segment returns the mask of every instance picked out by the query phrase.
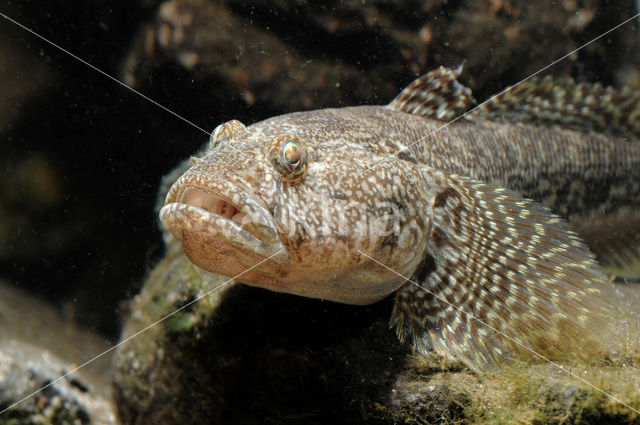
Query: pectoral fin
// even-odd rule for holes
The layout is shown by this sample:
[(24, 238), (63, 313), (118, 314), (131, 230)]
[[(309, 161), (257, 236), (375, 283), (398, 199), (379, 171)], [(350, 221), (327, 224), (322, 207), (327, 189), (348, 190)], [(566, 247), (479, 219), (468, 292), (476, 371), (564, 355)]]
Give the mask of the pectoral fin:
[(544, 206), (523, 198), (514, 192), (466, 178), (425, 169), (424, 177), (433, 195), (431, 215), (433, 223), (423, 261), (409, 282), (398, 291), (392, 321), (401, 339), (410, 338), (418, 351), (434, 350), (447, 358), (461, 360), (473, 369), (484, 369), (501, 363), (518, 353), (535, 356), (534, 352), (547, 356), (596, 343), (613, 315), (612, 288), (586, 246), (563, 219), (554, 215)]

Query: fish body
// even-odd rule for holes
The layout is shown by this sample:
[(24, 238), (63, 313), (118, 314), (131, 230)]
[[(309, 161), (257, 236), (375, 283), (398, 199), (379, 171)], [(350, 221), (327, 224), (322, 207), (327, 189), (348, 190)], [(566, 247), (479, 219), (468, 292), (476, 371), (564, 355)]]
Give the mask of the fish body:
[[(582, 112), (561, 113), (568, 105), (546, 101), (558, 96), (557, 89), (542, 80), (530, 84), (536, 95), (520, 90), (531, 100), (520, 102), (506, 95), (448, 125), (444, 122), (466, 110), (473, 101), (469, 90), (457, 82), (458, 71), (441, 68), (416, 80), (388, 105), (351, 107), (291, 113), (246, 126), (235, 120), (220, 125), (212, 134), (210, 146), (172, 186), (160, 214), (161, 222), (181, 243), (190, 261), (211, 272), (233, 277), (246, 284), (277, 291), (357, 305), (371, 304), (395, 293), (396, 299), (392, 321), (401, 339), (411, 339), (418, 352), (435, 351), (448, 358), (462, 361), (475, 370), (490, 367), (529, 349), (546, 354), (563, 351), (597, 340), (613, 314), (611, 287), (589, 249), (568, 223), (587, 224), (595, 217), (633, 214), (640, 200), (640, 144), (612, 132), (629, 124), (623, 116), (610, 130), (594, 122), (576, 132)], [(510, 111), (516, 118), (500, 111), (502, 104), (517, 104)], [(621, 96), (628, 104), (638, 107), (633, 93)], [(605, 245), (592, 235), (593, 249)], [(565, 90), (581, 86), (565, 83)]]

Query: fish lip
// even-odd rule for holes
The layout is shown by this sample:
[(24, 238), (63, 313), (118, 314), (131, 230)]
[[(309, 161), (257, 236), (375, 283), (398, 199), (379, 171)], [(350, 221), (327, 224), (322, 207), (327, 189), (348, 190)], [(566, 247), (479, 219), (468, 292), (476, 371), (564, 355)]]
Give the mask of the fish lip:
[[(183, 239), (184, 232), (191, 232), (209, 236), (232, 246), (247, 250), (264, 257), (269, 257), (280, 251), (286, 252), (282, 243), (271, 243), (263, 241), (231, 220), (198, 207), (177, 202), (166, 205), (160, 210), (160, 219), (165, 227), (179, 240)], [(286, 263), (285, 259), (278, 255), (272, 259), (281, 263)]]
[[(248, 250), (263, 256), (270, 256), (279, 251), (287, 252), (276, 229), (274, 218), (264, 204), (240, 188), (223, 180), (212, 179), (210, 175), (202, 175), (198, 173), (185, 173), (170, 189), (165, 202), (165, 206), (160, 210), (160, 219), (164, 227), (168, 230), (179, 240), (183, 239), (184, 232), (196, 232), (201, 235), (206, 235), (219, 241), (244, 250)], [(185, 194), (190, 189), (200, 192), (199, 195), (225, 202), (243, 214), (242, 225), (231, 219), (197, 206), (182, 202)], [(274, 259), (284, 261), (281, 255), (277, 255)]]

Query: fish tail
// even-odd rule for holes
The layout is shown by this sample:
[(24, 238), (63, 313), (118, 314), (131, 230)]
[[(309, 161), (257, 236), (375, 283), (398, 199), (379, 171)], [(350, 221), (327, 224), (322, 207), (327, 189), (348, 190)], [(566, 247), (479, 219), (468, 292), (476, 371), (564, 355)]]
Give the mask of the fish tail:
[(554, 215), (544, 206), (523, 198), (514, 192), (463, 177), (442, 173), (426, 167), (423, 172), (431, 198), (431, 211), (427, 212), (432, 222), (428, 243), (422, 261), (406, 284), (397, 292), (391, 324), (395, 327), (401, 340), (411, 340), (417, 352), (427, 353), (432, 350), (448, 359), (462, 361), (475, 371), (490, 368), (523, 354), (530, 356), (553, 356), (573, 350), (595, 347), (614, 316), (613, 287), (605, 277), (586, 246), (563, 219)]

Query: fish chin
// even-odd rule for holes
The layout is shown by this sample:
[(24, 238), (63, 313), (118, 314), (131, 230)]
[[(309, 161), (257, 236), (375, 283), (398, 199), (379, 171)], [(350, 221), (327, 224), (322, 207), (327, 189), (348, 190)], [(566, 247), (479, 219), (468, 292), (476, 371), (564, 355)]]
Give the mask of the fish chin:
[(403, 284), (404, 280), (394, 274), (388, 275), (382, 269), (372, 276), (369, 270), (371, 265), (367, 259), (359, 255), (348, 255), (348, 246), (336, 253), (337, 245), (345, 242), (339, 239), (332, 241), (328, 238), (310, 239), (296, 245), (279, 233), (276, 220), (261, 200), (229, 182), (202, 176), (194, 172), (183, 175), (170, 190), (165, 205), (160, 212), (160, 218), (163, 224), (182, 244), (185, 253), (195, 265), (213, 273), (236, 278), (242, 283), (278, 292), (356, 305), (364, 305), (376, 302), (387, 296)]
[[(368, 275), (363, 277), (353, 273), (337, 273), (329, 271), (300, 272), (292, 269), (292, 259), (282, 242), (266, 243), (233, 221), (234, 214), (230, 219), (192, 205), (175, 202), (164, 206), (160, 213), (161, 222), (174, 236), (182, 242), (184, 252), (195, 265), (213, 273), (236, 278), (245, 284), (274, 291), (356, 305), (364, 305), (379, 301), (403, 283), (403, 281), (390, 286), (388, 282), (378, 282), (378, 279), (370, 279)], [(266, 258), (270, 259), (255, 268), (253, 268)]]

